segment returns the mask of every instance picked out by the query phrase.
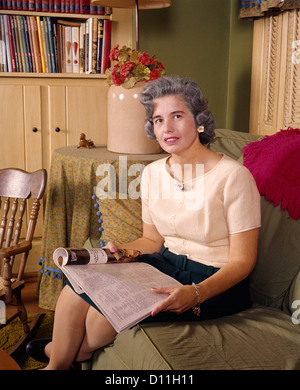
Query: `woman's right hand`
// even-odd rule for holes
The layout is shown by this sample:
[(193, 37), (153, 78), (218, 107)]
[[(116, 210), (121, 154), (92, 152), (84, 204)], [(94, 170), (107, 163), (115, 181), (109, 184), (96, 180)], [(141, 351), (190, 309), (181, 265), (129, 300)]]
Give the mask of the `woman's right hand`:
[(117, 244), (115, 242), (111, 241), (110, 241), (102, 248), (110, 250), (111, 253), (113, 253), (117, 252), (118, 248)]

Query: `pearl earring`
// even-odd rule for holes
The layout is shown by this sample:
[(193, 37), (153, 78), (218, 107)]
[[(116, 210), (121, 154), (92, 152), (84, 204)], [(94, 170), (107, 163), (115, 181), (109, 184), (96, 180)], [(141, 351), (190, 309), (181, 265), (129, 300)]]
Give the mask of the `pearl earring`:
[(197, 128), (197, 132), (200, 133), (204, 132), (204, 126), (202, 125)]

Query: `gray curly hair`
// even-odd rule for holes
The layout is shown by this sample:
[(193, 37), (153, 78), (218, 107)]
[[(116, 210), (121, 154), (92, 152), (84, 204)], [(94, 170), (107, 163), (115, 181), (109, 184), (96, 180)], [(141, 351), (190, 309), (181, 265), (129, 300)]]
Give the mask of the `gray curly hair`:
[(146, 117), (145, 130), (149, 139), (156, 139), (154, 132), (153, 120), (152, 120), (154, 105), (153, 100), (160, 97), (168, 95), (178, 95), (182, 98), (194, 117), (196, 127), (200, 126), (200, 125), (204, 127), (204, 131), (198, 134), (201, 144), (208, 144), (213, 139), (215, 132), (215, 120), (213, 115), (207, 108), (207, 102), (204, 97), (201, 89), (196, 82), (189, 79), (184, 79), (178, 76), (172, 76), (170, 77), (162, 77), (148, 83), (143, 90), (140, 96), (140, 102), (144, 105), (146, 112)]

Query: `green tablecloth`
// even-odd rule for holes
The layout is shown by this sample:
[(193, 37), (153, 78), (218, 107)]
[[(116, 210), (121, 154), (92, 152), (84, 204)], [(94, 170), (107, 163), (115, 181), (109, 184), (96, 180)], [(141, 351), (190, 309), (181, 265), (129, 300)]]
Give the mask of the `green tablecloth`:
[[(55, 309), (56, 302), (63, 285), (62, 275), (54, 263), (52, 257), (54, 250), (58, 247), (82, 247), (89, 236), (104, 241), (109, 239), (117, 241), (121, 236), (124, 243), (140, 236), (142, 231), (140, 197), (133, 199), (128, 195), (119, 193), (120, 188), (129, 188), (133, 180), (139, 180), (140, 170), (150, 162), (165, 156), (165, 154), (139, 155), (121, 155), (107, 151), (105, 146), (97, 146), (93, 149), (78, 148), (74, 145), (54, 150), (52, 158), (47, 190), (41, 260), (41, 271), (39, 281), (39, 303), (40, 307), (51, 310)], [(115, 172), (116, 193), (115, 200), (110, 196), (100, 201), (100, 207), (102, 223), (98, 222), (99, 216), (95, 215), (98, 210), (94, 205), (96, 201), (92, 199), (94, 188), (106, 185), (106, 187), (113, 184)], [(130, 176), (119, 170), (121, 166), (127, 168), (134, 168)], [(112, 174), (108, 175), (108, 166)], [(105, 229), (99, 232), (99, 227)]]

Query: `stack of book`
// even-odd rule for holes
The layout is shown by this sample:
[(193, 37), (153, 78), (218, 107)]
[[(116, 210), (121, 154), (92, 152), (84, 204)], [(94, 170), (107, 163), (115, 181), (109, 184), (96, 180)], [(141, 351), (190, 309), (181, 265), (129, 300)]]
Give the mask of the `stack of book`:
[(83, 21), (62, 20), (46, 16), (0, 15), (0, 72), (7, 72), (61, 73), (104, 73), (109, 66), (109, 57), (111, 37), (111, 20), (105, 19), (89, 18)]
[(112, 11), (111, 7), (107, 7), (95, 6), (91, 4), (91, 0), (0, 0), (0, 9), (8, 10), (27, 11), (48, 12), (71, 13), (89, 14), (110, 15)]

